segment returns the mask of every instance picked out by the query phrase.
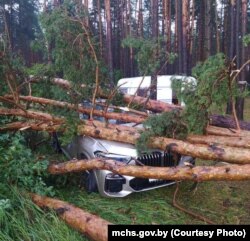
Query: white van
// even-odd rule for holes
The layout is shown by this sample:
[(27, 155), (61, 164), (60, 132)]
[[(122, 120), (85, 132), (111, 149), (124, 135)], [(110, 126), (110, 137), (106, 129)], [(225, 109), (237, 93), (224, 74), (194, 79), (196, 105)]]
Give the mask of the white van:
[[(172, 104), (179, 104), (176, 95), (172, 89), (171, 87), (171, 83), (173, 79), (176, 79), (190, 83), (192, 82), (195, 86), (196, 84), (196, 79), (192, 77), (176, 75), (158, 75), (157, 78), (157, 100)], [(120, 92), (125, 93), (123, 94), (135, 95), (135, 94), (139, 96), (145, 97), (149, 96), (151, 83), (151, 76), (139, 76), (141, 77), (137, 77), (123, 78), (119, 80), (117, 85), (119, 88)]]

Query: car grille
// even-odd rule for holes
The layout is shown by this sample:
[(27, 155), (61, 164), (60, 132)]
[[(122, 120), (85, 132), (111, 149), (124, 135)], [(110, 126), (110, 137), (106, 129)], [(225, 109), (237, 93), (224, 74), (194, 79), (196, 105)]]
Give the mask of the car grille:
[[(172, 167), (178, 165), (179, 161), (176, 163), (172, 155), (168, 153), (157, 152), (153, 152), (149, 154), (145, 154), (137, 158), (137, 162), (136, 160), (137, 165), (155, 166), (162, 167)], [(171, 180), (156, 180), (141, 178), (133, 178), (130, 182), (129, 181), (130, 185), (134, 190), (139, 191), (145, 189), (163, 186), (164, 185), (171, 184), (175, 183)]]
[(178, 163), (175, 163), (175, 162), (172, 155), (168, 153), (157, 152), (153, 152), (149, 154), (145, 154), (137, 158), (137, 165), (157, 166), (160, 167), (170, 167), (178, 165), (179, 161), (178, 159)]

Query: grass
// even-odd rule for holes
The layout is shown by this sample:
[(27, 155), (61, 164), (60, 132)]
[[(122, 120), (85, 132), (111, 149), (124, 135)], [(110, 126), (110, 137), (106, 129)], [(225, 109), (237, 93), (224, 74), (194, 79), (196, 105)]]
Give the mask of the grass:
[(16, 189), (11, 187), (7, 195), (0, 195), (0, 200), (7, 200), (9, 205), (4, 207), (0, 204), (0, 241), (19, 241), (25, 240), (29, 241), (33, 240), (40, 241), (75, 241), (82, 240), (82, 235), (68, 227), (62, 220), (60, 220), (56, 214), (52, 212), (45, 212), (33, 204), (31, 200), (26, 196), (22, 194)]
[[(112, 199), (102, 198), (99, 194), (95, 193), (88, 194), (84, 190), (78, 189), (74, 189), (69, 192), (61, 191), (59, 197), (93, 213), (95, 213), (107, 220), (116, 224), (205, 224), (202, 221), (195, 219), (173, 207), (172, 200), (175, 189), (175, 185), (146, 192), (136, 193), (121, 199)], [(183, 207), (194, 212), (205, 216), (218, 224), (250, 224), (249, 201), (250, 193), (249, 182), (208, 182), (199, 184), (196, 191), (192, 190), (193, 182), (181, 182), (178, 201)]]

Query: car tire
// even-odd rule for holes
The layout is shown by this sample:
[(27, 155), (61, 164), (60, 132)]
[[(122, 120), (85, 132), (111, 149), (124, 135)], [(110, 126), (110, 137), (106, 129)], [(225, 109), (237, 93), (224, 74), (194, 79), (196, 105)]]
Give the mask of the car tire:
[[(85, 188), (85, 189), (88, 193), (97, 192), (98, 192), (97, 181), (96, 183), (96, 178), (93, 171), (91, 170), (83, 173), (81, 180), (81, 182)], [(77, 155), (79, 159), (90, 159), (83, 153), (81, 153)]]
[(88, 172), (90, 173), (85, 172), (84, 175), (85, 173), (84, 183), (86, 184), (84, 185), (87, 192), (90, 193), (94, 192), (98, 192), (97, 184), (95, 176), (93, 171)]

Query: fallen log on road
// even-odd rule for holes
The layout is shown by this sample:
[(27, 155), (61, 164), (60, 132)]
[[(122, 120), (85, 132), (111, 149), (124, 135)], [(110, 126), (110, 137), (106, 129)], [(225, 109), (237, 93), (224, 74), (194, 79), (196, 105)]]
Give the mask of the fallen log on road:
[(137, 166), (133, 165), (127, 165), (123, 163), (112, 160), (104, 160), (100, 158), (88, 160), (74, 160), (62, 163), (56, 164), (51, 164), (48, 168), (48, 172), (51, 174), (62, 174), (74, 172), (82, 172), (86, 170), (99, 169), (104, 170), (108, 170), (116, 174), (132, 176), (142, 178), (148, 178), (179, 181), (178, 180), (206, 181), (233, 181), (250, 180), (250, 164), (242, 165), (235, 165), (213, 166), (198, 166), (192, 167), (188, 166), (166, 167)]
[(108, 225), (112, 224), (103, 219), (95, 215), (89, 213), (77, 207), (66, 202), (56, 199), (42, 196), (35, 194), (31, 194), (32, 200), (36, 205), (42, 208), (46, 208), (53, 209), (68, 225), (87, 236), (91, 239), (97, 241), (108, 241)]

